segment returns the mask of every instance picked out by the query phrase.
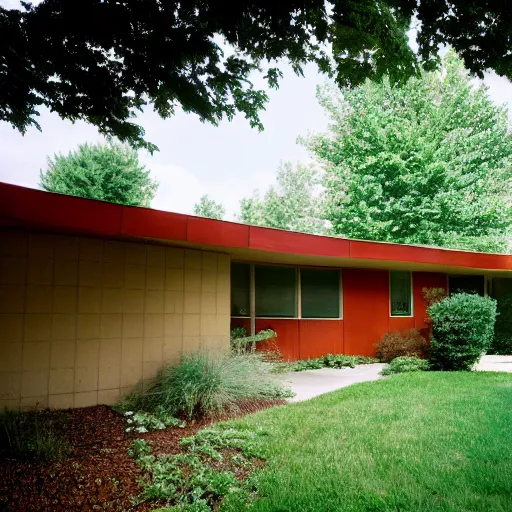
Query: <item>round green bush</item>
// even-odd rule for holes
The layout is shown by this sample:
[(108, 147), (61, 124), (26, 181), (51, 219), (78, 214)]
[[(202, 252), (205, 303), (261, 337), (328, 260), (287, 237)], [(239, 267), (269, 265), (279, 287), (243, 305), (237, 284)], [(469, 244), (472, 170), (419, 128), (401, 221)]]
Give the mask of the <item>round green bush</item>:
[(446, 298), (428, 307), (427, 311), (432, 321), (432, 330), (430, 356), (429, 361), (431, 369), (449, 371), (470, 370), (473, 366), (488, 349), (493, 337), (497, 309), (496, 300), (474, 294), (460, 293)]

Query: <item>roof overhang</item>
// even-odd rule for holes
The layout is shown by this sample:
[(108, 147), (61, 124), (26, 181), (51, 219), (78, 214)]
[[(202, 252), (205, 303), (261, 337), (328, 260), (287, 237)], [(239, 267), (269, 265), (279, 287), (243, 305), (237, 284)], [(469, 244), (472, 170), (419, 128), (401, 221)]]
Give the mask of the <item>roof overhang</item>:
[(313, 235), (202, 218), (146, 208), (132, 207), (41, 191), (8, 184), (0, 183), (0, 225), (5, 229), (22, 229), (42, 232), (99, 237), (111, 239), (141, 241), (151, 243), (219, 251), (230, 254), (234, 260), (260, 262), (322, 266), (416, 270), (453, 273), (467, 273), (512, 276), (512, 256), (399, 244), (365, 241)]

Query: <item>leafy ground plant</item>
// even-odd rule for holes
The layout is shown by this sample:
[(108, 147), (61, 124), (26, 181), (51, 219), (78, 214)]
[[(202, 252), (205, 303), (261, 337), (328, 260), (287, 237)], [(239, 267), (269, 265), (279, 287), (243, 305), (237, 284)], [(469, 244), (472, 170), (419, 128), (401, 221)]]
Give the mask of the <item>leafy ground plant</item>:
[(120, 403), (120, 409), (127, 411), (143, 411), (151, 413), (160, 411), (172, 416), (184, 417), (188, 419), (205, 417), (221, 413), (226, 410), (236, 410), (240, 402), (256, 399), (283, 398), (289, 396), (291, 392), (272, 374), (272, 365), (264, 360), (264, 355), (257, 353), (234, 355), (225, 355), (206, 352), (199, 352), (185, 355), (177, 365), (163, 367), (146, 390), (132, 393)]
[(138, 411), (139, 412), (127, 411), (124, 414), (127, 424), (126, 432), (146, 433), (155, 430), (162, 430), (171, 427), (184, 427), (186, 423), (168, 414), (160, 407), (157, 407), (153, 413)]
[(254, 485), (247, 477), (260, 459), (262, 438), (265, 434), (262, 430), (244, 430), (229, 428), (217, 428), (200, 430), (196, 435), (182, 440), (181, 444), (185, 449), (185, 453), (154, 455), (152, 447), (143, 439), (134, 440), (128, 453), (135, 458), (137, 465), (145, 471), (146, 476), (143, 482), (143, 491), (135, 502), (155, 501), (166, 505), (161, 510), (209, 512), (217, 509), (222, 502), (223, 510), (235, 510), (249, 500), (255, 490)]
[(427, 371), (429, 367), (428, 361), (419, 358), (413, 357), (408, 357), (404, 356), (402, 357), (398, 357), (392, 360), (381, 372), (382, 375), (388, 375), (400, 373), (423, 371)]
[(66, 420), (64, 416), (47, 414), (43, 411), (28, 411), (24, 412), (9, 410), (5, 410), (0, 416), (0, 452), (7, 456), (15, 458), (41, 460), (58, 460), (70, 454), (71, 448), (63, 434)]
[(512, 374), (493, 372), (412, 372), (373, 382), (361, 383), (290, 406), (266, 410), (229, 423), (236, 428), (264, 429), (268, 433), (263, 444), (265, 466), (254, 474), (259, 484), (258, 498), (250, 504), (239, 508), (236, 512), (293, 512), (389, 512), (393, 511), (450, 512), (509, 512), (512, 508), (512, 381)]
[(293, 362), (288, 368), (292, 371), (300, 371), (325, 368), (342, 368), (346, 367), (353, 368), (357, 365), (364, 364), (369, 364), (378, 362), (378, 360), (374, 358), (366, 356), (349, 356), (341, 354), (327, 354), (327, 355), (314, 359), (301, 360)]

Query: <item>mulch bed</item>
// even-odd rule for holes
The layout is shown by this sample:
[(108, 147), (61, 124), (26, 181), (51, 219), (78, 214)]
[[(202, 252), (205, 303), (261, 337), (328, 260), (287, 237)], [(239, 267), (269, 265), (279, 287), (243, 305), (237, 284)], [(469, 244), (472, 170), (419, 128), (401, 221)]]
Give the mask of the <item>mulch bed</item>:
[(0, 511), (7, 511), (123, 511), (134, 510), (141, 512), (156, 508), (155, 504), (145, 503), (133, 508), (132, 501), (141, 491), (138, 481), (144, 475), (126, 451), (134, 438), (143, 438), (152, 444), (155, 454), (164, 453), (176, 454), (183, 451), (178, 442), (183, 438), (194, 435), (199, 429), (215, 421), (225, 420), (284, 403), (279, 400), (263, 400), (241, 404), (239, 412), (225, 413), (213, 419), (207, 419), (188, 425), (184, 428), (173, 428), (141, 434), (125, 433), (126, 420), (107, 406), (98, 406), (47, 413), (66, 415), (66, 434), (73, 449), (70, 456), (58, 462), (37, 462), (0, 458)]

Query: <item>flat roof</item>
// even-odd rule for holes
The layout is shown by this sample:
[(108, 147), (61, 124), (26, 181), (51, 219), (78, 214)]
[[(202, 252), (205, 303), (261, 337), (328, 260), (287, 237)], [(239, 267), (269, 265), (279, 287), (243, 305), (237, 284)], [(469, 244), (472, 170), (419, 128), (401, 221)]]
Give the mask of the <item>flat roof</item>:
[(5, 229), (17, 229), (135, 241), (219, 251), (231, 254), (234, 260), (326, 266), (403, 269), (463, 273), (485, 273), (497, 275), (512, 275), (512, 255), (495, 254), (383, 242), (366, 241), (307, 234), (216, 220), (140, 207), (127, 206), (37, 190), (0, 182), (0, 225)]

